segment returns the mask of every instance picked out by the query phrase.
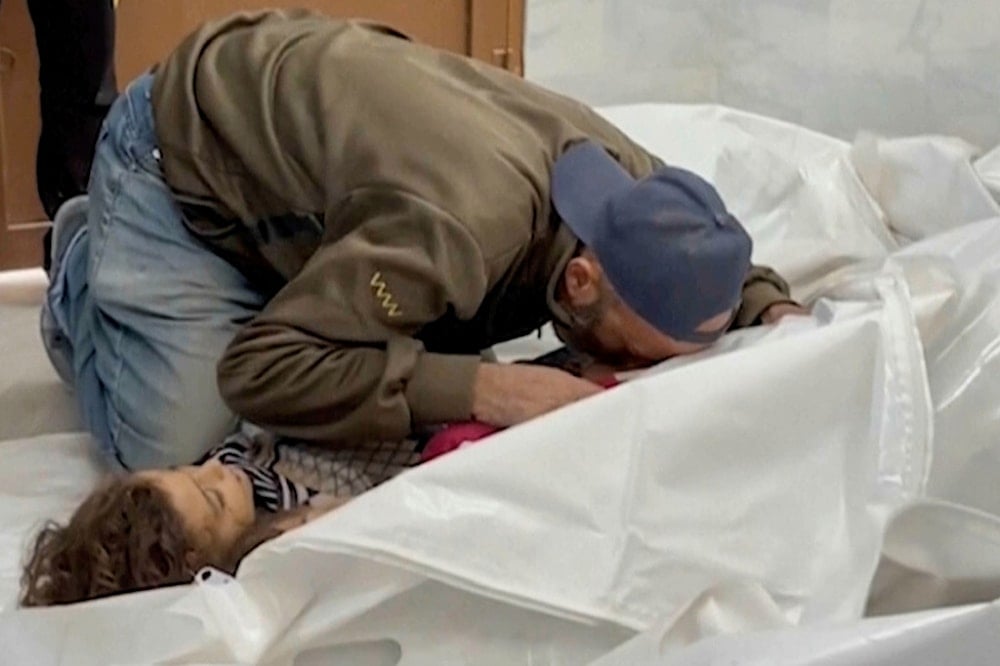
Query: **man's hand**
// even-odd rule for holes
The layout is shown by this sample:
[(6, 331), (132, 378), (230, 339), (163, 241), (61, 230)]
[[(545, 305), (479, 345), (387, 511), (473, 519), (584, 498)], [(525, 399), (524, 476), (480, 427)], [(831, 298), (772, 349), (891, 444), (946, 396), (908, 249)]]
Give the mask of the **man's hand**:
[(510, 365), (483, 363), (479, 367), (474, 387), (473, 404), (473, 416), (478, 421), (501, 427), (508, 427), (531, 419), (602, 391), (601, 387), (556, 368), (523, 364)]
[(776, 323), (786, 316), (810, 316), (810, 311), (795, 303), (787, 302), (773, 304), (761, 314), (761, 322), (764, 324), (772, 324)]

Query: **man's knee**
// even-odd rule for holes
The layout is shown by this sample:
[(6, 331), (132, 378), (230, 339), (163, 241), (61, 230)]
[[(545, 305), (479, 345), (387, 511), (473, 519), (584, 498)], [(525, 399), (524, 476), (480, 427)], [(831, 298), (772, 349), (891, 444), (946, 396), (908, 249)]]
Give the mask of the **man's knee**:
[(236, 427), (236, 419), (227, 414), (198, 415), (178, 413), (172, 418), (156, 419), (156, 426), (150, 427), (149, 420), (145, 419), (144, 428), (140, 430), (124, 419), (120, 421), (115, 436), (114, 449), (119, 462), (128, 469), (135, 471), (189, 465), (196, 462), (223, 440)]

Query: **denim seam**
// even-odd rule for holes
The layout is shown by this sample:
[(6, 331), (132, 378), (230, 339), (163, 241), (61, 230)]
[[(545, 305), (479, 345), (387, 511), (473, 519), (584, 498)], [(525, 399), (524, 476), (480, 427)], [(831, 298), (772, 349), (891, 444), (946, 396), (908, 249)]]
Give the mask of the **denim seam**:
[[(99, 222), (99, 243), (91, 245), (89, 255), (88, 280), (91, 284), (101, 266), (109, 239), (112, 211), (117, 207), (123, 187), (124, 174), (116, 174), (107, 185), (111, 195), (110, 200), (105, 202)], [(92, 244), (95, 239), (91, 238)]]
[(124, 336), (124, 326), (117, 324), (118, 329), (113, 346), (116, 360), (116, 365), (113, 371), (113, 376), (108, 383), (108, 388), (106, 392), (106, 399), (111, 408), (108, 420), (108, 429), (111, 440), (111, 444), (117, 458), (121, 461), (121, 453), (118, 446), (122, 420), (120, 415), (123, 407), (118, 400), (120, 383), (124, 368), (124, 358), (122, 351)]
[[(120, 199), (125, 187), (125, 178), (129, 172), (120, 172), (107, 184), (111, 195), (110, 200), (106, 202), (100, 219), (101, 235), (99, 247), (92, 249), (89, 257), (91, 264), (88, 270), (91, 285), (101, 268), (111, 234), (111, 228)], [(116, 456), (119, 456), (118, 447), (120, 424), (120, 406), (116, 398), (116, 391), (124, 366), (124, 360), (120, 353), (124, 330), (120, 324), (116, 322), (118, 327), (113, 344), (117, 361), (111, 377), (105, 382), (98, 376), (99, 381), (105, 384), (107, 405), (108, 429), (110, 444)], [(95, 316), (99, 318), (104, 317), (100, 307), (95, 299), (94, 305), (96, 309)]]

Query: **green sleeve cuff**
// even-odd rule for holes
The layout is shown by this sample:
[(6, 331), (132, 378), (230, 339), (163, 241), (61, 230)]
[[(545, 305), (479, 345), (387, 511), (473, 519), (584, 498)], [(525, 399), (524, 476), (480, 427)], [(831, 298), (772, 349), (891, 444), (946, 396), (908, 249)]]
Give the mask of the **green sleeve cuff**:
[(405, 397), (410, 408), (412, 425), (428, 425), (471, 420), (474, 384), (481, 358), (477, 356), (439, 354), (423, 352), (419, 355), (416, 365), (405, 389)]
[(785, 292), (769, 281), (758, 281), (750, 284), (743, 289), (743, 301), (734, 324), (734, 328), (745, 328), (759, 324), (762, 314), (773, 305), (781, 303), (796, 303), (793, 299)]

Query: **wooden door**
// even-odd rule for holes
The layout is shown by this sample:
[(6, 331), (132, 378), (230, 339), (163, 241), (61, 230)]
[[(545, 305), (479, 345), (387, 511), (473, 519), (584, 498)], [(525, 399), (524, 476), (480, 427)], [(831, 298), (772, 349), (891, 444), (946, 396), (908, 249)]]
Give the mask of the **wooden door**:
[(40, 265), (42, 257), (41, 239), (48, 225), (36, 191), (35, 158), (41, 124), (39, 111), (38, 66), (33, 33), (25, 0), (3, 0), (0, 4), (0, 270)]
[[(307, 7), (339, 17), (364, 17), (386, 22), (425, 43), (475, 57), (522, 74), (524, 0), (120, 0), (117, 11), (116, 69), (120, 87), (167, 54), (190, 31), (203, 21), (236, 11), (278, 7)], [(48, 225), (37, 195), (35, 180), (35, 153), (40, 128), (37, 79), (38, 68), (31, 26), (25, 0), (1, 0), (0, 5), (0, 270), (40, 265), (41, 259), (41, 237)]]

